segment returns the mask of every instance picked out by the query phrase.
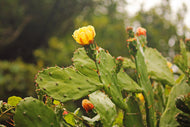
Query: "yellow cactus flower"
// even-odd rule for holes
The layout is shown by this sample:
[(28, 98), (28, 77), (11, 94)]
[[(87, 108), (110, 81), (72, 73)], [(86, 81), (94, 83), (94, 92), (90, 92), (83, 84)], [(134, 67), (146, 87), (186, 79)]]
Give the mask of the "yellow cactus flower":
[(93, 43), (94, 42), (94, 38), (96, 34), (95, 31), (94, 27), (90, 25), (88, 26), (87, 26), (80, 28), (79, 29), (74, 31), (73, 35), (72, 35), (74, 39), (75, 39), (77, 43), (80, 43), (78, 44), (85, 46), (83, 45), (88, 45)]
[(53, 104), (58, 105), (60, 104), (60, 101), (56, 100), (55, 101), (54, 99)]
[(173, 73), (172, 67), (172, 63), (171, 63), (167, 61), (167, 65), (172, 73)]
[(144, 102), (144, 97), (142, 93), (138, 93), (137, 96), (141, 102)]

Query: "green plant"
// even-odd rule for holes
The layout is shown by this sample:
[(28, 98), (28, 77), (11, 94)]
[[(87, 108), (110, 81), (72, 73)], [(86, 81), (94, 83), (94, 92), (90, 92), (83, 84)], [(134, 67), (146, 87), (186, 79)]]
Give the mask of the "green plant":
[[(38, 99), (30, 97), (22, 100), (16, 105), (10, 105), (10, 108), (15, 110), (13, 110), (15, 126), (69, 126), (102, 126), (106, 127), (115, 126), (123, 126), (128, 127), (135, 126), (142, 127), (146, 126), (150, 127), (161, 126), (176, 126), (180, 124), (174, 119), (179, 110), (175, 106), (175, 98), (182, 94), (190, 93), (190, 88), (187, 84), (188, 82), (188, 73), (183, 74), (182, 71), (175, 82), (173, 74), (167, 64), (167, 60), (155, 49), (148, 48), (146, 38), (146, 30), (142, 28), (137, 29), (136, 35), (134, 34), (132, 26), (127, 28), (127, 50), (129, 51), (131, 59), (122, 57), (115, 58), (107, 51), (97, 45), (94, 40), (96, 34), (92, 25), (78, 29), (73, 35), (74, 39), (83, 47), (76, 50), (73, 57), (73, 63), (70, 67), (62, 68), (57, 66), (48, 68), (38, 72), (36, 76), (36, 92), (38, 96)], [(124, 70), (130, 67), (135, 70), (136, 80), (133, 80)], [(83, 98), (85, 100), (82, 105), (85, 109), (81, 109), (76, 106), (74, 111), (68, 110), (76, 101), (80, 102), (80, 106)], [(2, 111), (1, 114), (6, 115), (7, 112)]]

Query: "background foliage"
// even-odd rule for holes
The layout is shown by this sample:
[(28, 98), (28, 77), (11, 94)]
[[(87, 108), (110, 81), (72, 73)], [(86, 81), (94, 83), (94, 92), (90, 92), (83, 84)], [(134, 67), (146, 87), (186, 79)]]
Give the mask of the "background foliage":
[[(104, 1), (98, 0), (34, 0), (30, 1), (20, 0), (0, 0), (0, 65), (0, 99), (6, 100), (6, 98), (12, 95), (17, 95), (22, 97), (31, 95), (36, 96), (33, 92), (34, 82), (33, 84), (34, 76), (37, 72), (37, 71), (47, 67), (56, 65), (61, 66), (67, 66), (71, 64), (71, 60), (74, 50), (78, 48), (71, 36), (74, 29), (89, 24), (93, 25), (96, 29), (97, 33), (96, 40), (99, 45), (110, 51), (111, 54), (116, 57), (121, 55), (124, 56), (128, 56), (128, 51), (122, 47), (126, 46), (125, 39), (126, 41), (125, 27), (130, 25), (135, 27), (142, 26), (148, 29), (147, 30), (148, 46), (156, 48), (171, 61), (174, 55), (179, 52), (178, 40), (185, 37), (184, 33), (189, 30), (182, 22), (184, 17), (180, 13), (186, 13), (186, 9), (180, 10), (177, 15), (177, 20), (174, 21), (170, 20), (172, 15), (170, 6), (169, 5), (169, 1), (163, 1), (161, 5), (155, 7), (147, 12), (142, 9), (132, 18), (125, 10), (128, 1), (122, 0), (118, 1), (112, 0), (106, 0)], [(171, 46), (167, 45), (169, 41), (175, 41), (175, 45)], [(179, 31), (185, 31), (182, 33)]]

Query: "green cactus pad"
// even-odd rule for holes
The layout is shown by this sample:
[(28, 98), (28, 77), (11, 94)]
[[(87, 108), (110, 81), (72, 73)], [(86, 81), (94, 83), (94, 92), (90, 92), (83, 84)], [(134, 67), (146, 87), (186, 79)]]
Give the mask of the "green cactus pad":
[(135, 97), (133, 96), (129, 96), (127, 99), (127, 106), (128, 104), (127, 112), (124, 112), (124, 123), (125, 127), (144, 127), (143, 123), (142, 116), (139, 106), (139, 105)]
[(65, 69), (58, 67), (52, 67), (48, 69), (45, 69), (38, 74), (37, 77), (36, 81), (40, 88), (42, 90), (48, 95), (59, 101), (64, 102), (71, 100), (76, 100), (89, 94), (97, 90), (102, 88), (103, 86), (101, 83), (93, 79), (82, 74), (73, 67), (71, 66), (72, 67), (64, 68)]
[(151, 76), (151, 78), (155, 79), (162, 82), (166, 84), (166, 83), (170, 85), (174, 85), (175, 83), (174, 78), (172, 73), (167, 65), (167, 60), (155, 49), (150, 48), (146, 48), (145, 53), (145, 60), (147, 67), (149, 76), (150, 74)]
[(94, 106), (96, 111), (97, 111), (100, 116), (101, 122), (103, 123), (104, 127), (111, 127), (115, 119), (117, 114), (116, 109), (115, 103), (114, 105), (111, 100), (102, 92), (101, 91), (97, 91), (89, 95), (89, 98), (91, 102), (92, 102)]
[(142, 92), (142, 88), (132, 79), (126, 74), (127, 73), (123, 71), (123, 68), (117, 75), (119, 86), (120, 84), (121, 90), (124, 90), (128, 92), (138, 92), (136, 93), (141, 92)]
[(145, 98), (146, 115), (147, 126), (152, 127), (154, 127), (154, 96), (151, 84), (149, 79), (148, 78), (147, 66), (146, 66), (143, 52), (140, 50), (138, 50), (136, 56), (136, 67), (137, 71), (138, 83), (142, 88), (143, 90), (143, 94)]
[(89, 58), (84, 49), (85, 48), (80, 48), (78, 49), (74, 52), (73, 59), (72, 58), (74, 66), (77, 70), (78, 70), (83, 74), (96, 80), (99, 81), (98, 75), (97, 73), (97, 69), (95, 63), (92, 59)]
[(184, 42), (182, 41), (184, 40), (180, 40), (180, 48), (181, 52), (180, 52), (182, 56), (183, 60), (183, 65), (181, 69), (185, 72), (188, 68), (188, 61), (187, 57), (188, 59), (187, 55), (186, 46)]
[(135, 68), (135, 63), (133, 62), (132, 61), (130, 58), (124, 57), (123, 66), (123, 68), (130, 68), (135, 69), (136, 67)]
[(104, 85), (104, 89), (107, 95), (108, 94), (111, 98), (112, 100), (119, 108), (124, 109), (126, 108), (126, 104), (123, 100), (122, 93), (121, 95), (121, 90), (118, 82), (116, 70), (116, 65), (115, 60), (107, 51), (106, 53), (104, 49), (99, 48), (97, 52), (96, 61), (97, 67), (99, 71), (99, 74), (101, 81)]
[[(80, 48), (76, 50), (73, 57), (73, 61), (74, 67), (78, 70), (83, 74), (89, 77), (91, 77), (96, 80), (99, 81), (98, 74), (96, 71), (97, 69), (95, 64), (94, 61), (89, 58), (86, 53), (84, 49), (85, 48)], [(122, 70), (117, 74), (119, 83), (118, 85), (120, 85), (122, 90), (124, 89), (125, 91), (130, 92), (141, 92), (142, 90), (136, 83), (136, 82), (131, 79), (126, 73)], [(131, 59), (124, 58), (125, 65), (129, 66), (133, 66), (132, 67), (136, 65), (129, 60)], [(133, 64), (132, 65), (128, 65), (129, 62)]]
[(18, 105), (17, 105), (14, 118), (15, 124), (16, 127), (60, 127), (60, 126), (57, 120), (55, 113), (49, 108), (40, 101), (34, 98), (30, 97), (23, 99)]
[(179, 125), (177, 121), (175, 119), (176, 114), (180, 112), (180, 110), (176, 108), (175, 103), (175, 98), (181, 95), (185, 95), (189, 93), (190, 93), (190, 88), (187, 83), (184, 82), (186, 81), (182, 81), (181, 83), (174, 85), (174, 86), (171, 90), (168, 100), (166, 108), (164, 112), (161, 117), (160, 122), (160, 127), (175, 127)]

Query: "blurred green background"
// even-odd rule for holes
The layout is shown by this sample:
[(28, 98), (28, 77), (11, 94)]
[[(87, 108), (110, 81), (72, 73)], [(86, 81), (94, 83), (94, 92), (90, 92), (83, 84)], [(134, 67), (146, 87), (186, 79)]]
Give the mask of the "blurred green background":
[(38, 71), (44, 68), (57, 65), (66, 67), (72, 64), (71, 60), (73, 53), (79, 46), (72, 37), (72, 34), (74, 30), (82, 26), (88, 25), (92, 25), (95, 27), (96, 33), (95, 41), (102, 47), (109, 51), (114, 56), (128, 56), (128, 53), (125, 42), (126, 38), (125, 28), (132, 25), (135, 29), (140, 26), (147, 28), (148, 46), (156, 48), (170, 61), (179, 52), (179, 48), (178, 44), (180, 39), (184, 39), (186, 35), (190, 30), (184, 23), (184, 17), (187, 12), (187, 5), (183, 4), (183, 7), (178, 10), (175, 15), (176, 20), (171, 20), (174, 15), (172, 13), (170, 4), (171, 0), (162, 0), (161, 4), (155, 6), (148, 11), (143, 10), (143, 5), (141, 5), (141, 9), (134, 15), (132, 17), (126, 8), (129, 3), (127, 0), (50, 0), (32, 0), (28, 1), (24, 0), (0, 0), (0, 100), (5, 100), (10, 96), (15, 95), (23, 97), (30, 96), (36, 96), (34, 91), (35, 87), (34, 78)]

